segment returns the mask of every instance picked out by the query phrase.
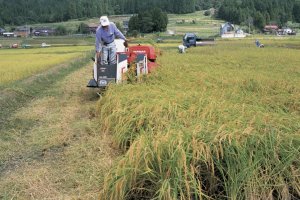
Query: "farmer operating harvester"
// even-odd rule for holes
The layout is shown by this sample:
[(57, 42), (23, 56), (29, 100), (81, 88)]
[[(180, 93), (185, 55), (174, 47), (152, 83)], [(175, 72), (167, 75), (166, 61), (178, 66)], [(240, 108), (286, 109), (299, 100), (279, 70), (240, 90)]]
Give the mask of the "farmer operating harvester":
[(96, 51), (97, 59), (101, 59), (101, 64), (115, 64), (116, 62), (116, 48), (115, 37), (125, 40), (124, 44), (126, 48), (128, 45), (127, 40), (120, 30), (118, 29), (114, 23), (110, 22), (107, 16), (102, 16), (100, 19), (100, 25), (97, 30), (96, 33), (96, 42), (95, 47), (96, 45)]
[[(105, 16), (100, 18), (100, 22), (101, 26), (97, 29), (96, 36), (96, 55), (94, 60), (93, 79), (90, 80), (87, 86), (90, 87), (105, 88), (111, 83), (121, 83), (126, 79), (125, 74), (127, 71), (129, 66), (135, 65), (136, 73), (137, 76), (151, 72), (156, 66), (156, 55), (154, 47), (151, 46), (141, 45), (132, 46), (128, 47), (128, 42), (124, 35), (120, 32), (114, 24), (109, 22), (108, 18)], [(116, 40), (115, 37), (121, 38)]]

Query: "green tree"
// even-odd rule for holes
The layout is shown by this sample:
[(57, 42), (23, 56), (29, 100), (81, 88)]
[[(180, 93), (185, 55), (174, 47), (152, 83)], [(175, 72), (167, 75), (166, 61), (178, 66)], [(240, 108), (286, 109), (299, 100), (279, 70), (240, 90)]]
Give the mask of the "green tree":
[(211, 15), (211, 11), (210, 10), (206, 10), (204, 13), (205, 16), (210, 16)]
[(158, 8), (153, 8), (152, 10), (144, 12), (142, 12), (130, 18), (129, 23), (129, 31), (131, 32), (135, 30), (137, 30), (142, 33), (158, 32), (165, 31), (168, 23), (168, 18), (166, 13), (162, 12), (162, 10)]
[(80, 23), (80, 26), (79, 24), (77, 32), (83, 34), (89, 34), (90, 33), (89, 28), (89, 26), (88, 25), (84, 23)]
[(137, 30), (133, 30), (131, 33), (132, 36), (136, 38), (138, 37), (139, 33)]
[(300, 1), (297, 1), (294, 6), (293, 9), (293, 17), (296, 22), (300, 23)]
[(122, 14), (121, 9), (119, 5), (115, 5), (114, 8), (114, 13), (117, 15)]
[(140, 30), (139, 23), (139, 19), (137, 15), (135, 15), (130, 18), (128, 26), (129, 26), (129, 31), (131, 32), (135, 30), (138, 31)]
[(124, 29), (121, 23), (120, 22), (116, 22), (116, 27), (123, 33), (124, 33)]
[(152, 26), (153, 31), (157, 32), (161, 32), (166, 30), (168, 22), (168, 18), (166, 13), (164, 12), (159, 8), (154, 8), (151, 12), (152, 17), (153, 27)]
[(61, 25), (59, 25), (55, 30), (56, 35), (66, 35), (67, 34), (67, 30), (65, 26)]
[(140, 13), (138, 16), (139, 21), (139, 25), (140, 29), (139, 29), (141, 33), (149, 33), (155, 31), (153, 30), (154, 22), (152, 22), (152, 17), (151, 12), (142, 12), (144, 13)]
[(233, 23), (241, 23), (245, 21), (248, 16), (253, 16), (254, 20), (254, 26), (258, 28), (263, 28), (265, 24), (274, 21), (279, 25), (283, 25), (289, 20), (296, 19), (295, 15), (300, 9), (296, 7), (297, 3), (295, 0), (283, 0), (285, 1), (277, 0), (263, 0), (265, 1), (257, 0), (224, 0), (217, 13), (219, 18), (229, 21)]
[(73, 19), (77, 18), (77, 10), (76, 1), (69, 1), (68, 4), (68, 10), (67, 8), (68, 14), (67, 14), (69, 18), (69, 19)]
[(260, 29), (263, 29), (265, 25), (265, 19), (263, 15), (259, 12), (256, 12), (254, 18), (254, 23), (256, 26), (257, 27)]

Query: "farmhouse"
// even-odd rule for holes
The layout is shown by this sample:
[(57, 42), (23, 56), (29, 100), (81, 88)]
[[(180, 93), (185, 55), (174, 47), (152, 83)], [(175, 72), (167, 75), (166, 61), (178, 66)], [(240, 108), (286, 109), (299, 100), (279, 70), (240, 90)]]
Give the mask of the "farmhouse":
[(265, 32), (263, 33), (270, 34), (276, 34), (279, 28), (277, 25), (266, 25), (263, 30)]
[(28, 37), (30, 33), (30, 28), (26, 26), (21, 26), (23, 27), (17, 27), (15, 31), (14, 30), (14, 34), (18, 37)]
[(220, 31), (220, 36), (223, 38), (242, 38), (246, 37), (246, 36), (243, 31), (239, 28), (235, 27), (235, 25), (230, 23), (231, 22), (227, 22), (223, 24), (221, 24)]
[(228, 22), (225, 22), (227, 23), (221, 25), (220, 29), (220, 33), (221, 35), (225, 34), (229, 34), (234, 33), (234, 25)]
[(96, 31), (99, 25), (97, 24), (89, 24), (88, 27), (90, 33), (92, 34), (96, 34)]

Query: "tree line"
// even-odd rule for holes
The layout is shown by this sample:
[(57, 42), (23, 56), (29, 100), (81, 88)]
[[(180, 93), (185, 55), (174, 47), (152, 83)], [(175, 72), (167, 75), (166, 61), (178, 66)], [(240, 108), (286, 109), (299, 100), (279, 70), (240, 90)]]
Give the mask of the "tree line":
[(262, 29), (266, 24), (276, 24), (282, 27), (287, 21), (291, 21), (300, 22), (300, 0), (239, 0), (224, 0), (222, 4), (218, 10), (217, 15), (220, 18), (231, 22), (237, 24), (247, 24), (251, 23), (258, 28)]
[(27, 23), (50, 22), (56, 22), (65, 21), (71, 19), (98, 17), (105, 14), (110, 15), (129, 14), (140, 13), (148, 10), (157, 7), (168, 13), (175, 13), (179, 14), (186, 13), (190, 13), (199, 10), (207, 9), (213, 7), (218, 7), (223, 0), (142, 0), (144, 1), (138, 0), (59, 0), (61, 1), (53, 0), (0, 0), (0, 25), (8, 24), (9, 25), (19, 25)]
[(157, 7), (168, 13), (190, 13), (199, 10), (207, 9), (212, 7), (218, 9), (217, 17), (238, 24), (246, 22), (252, 16), (255, 26), (260, 27), (270, 22), (275, 22), (278, 24), (282, 24), (289, 20), (300, 21), (300, 0), (212, 0), (127, 0), (45, 0), (0, 0), (0, 26), (7, 25), (22, 25), (27, 23), (54, 22), (66, 21), (70, 19), (75, 19), (97, 17), (105, 14), (107, 15), (130, 14), (146, 12), (153, 8)]
[(109, 0), (62, 0), (58, 1), (54, 0), (0, 0), (0, 25), (8, 24), (9, 25), (21, 25), (27, 23), (34, 23), (43, 22), (41, 23), (66, 21), (70, 19), (85, 18), (94, 17), (98, 16), (103, 13), (106, 13), (109, 6)]
[(7, 24), (8, 25), (21, 25), (26, 23), (55, 22), (66, 21), (72, 19), (98, 17), (105, 14), (106, 15), (131, 14), (143, 12), (155, 7), (159, 7), (164, 11), (171, 13), (189, 13), (195, 11), (195, 4), (196, 0), (145, 0), (141, 1), (139, 0), (59, 0), (61, 1), (53, 0), (0, 0), (0, 26)]

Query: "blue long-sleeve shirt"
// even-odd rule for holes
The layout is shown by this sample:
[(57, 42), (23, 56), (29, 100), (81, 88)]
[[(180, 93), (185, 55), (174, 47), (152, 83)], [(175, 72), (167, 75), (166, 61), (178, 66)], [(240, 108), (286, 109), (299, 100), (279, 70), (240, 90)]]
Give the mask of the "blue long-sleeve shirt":
[(116, 26), (115, 24), (111, 22), (109, 25), (108, 30), (107, 32), (102, 26), (100, 26), (98, 27), (96, 33), (96, 40), (95, 44), (96, 52), (101, 52), (103, 43), (107, 43), (108, 44), (114, 41), (115, 39), (115, 37), (125, 40), (126, 40), (125, 36), (122, 33)]

